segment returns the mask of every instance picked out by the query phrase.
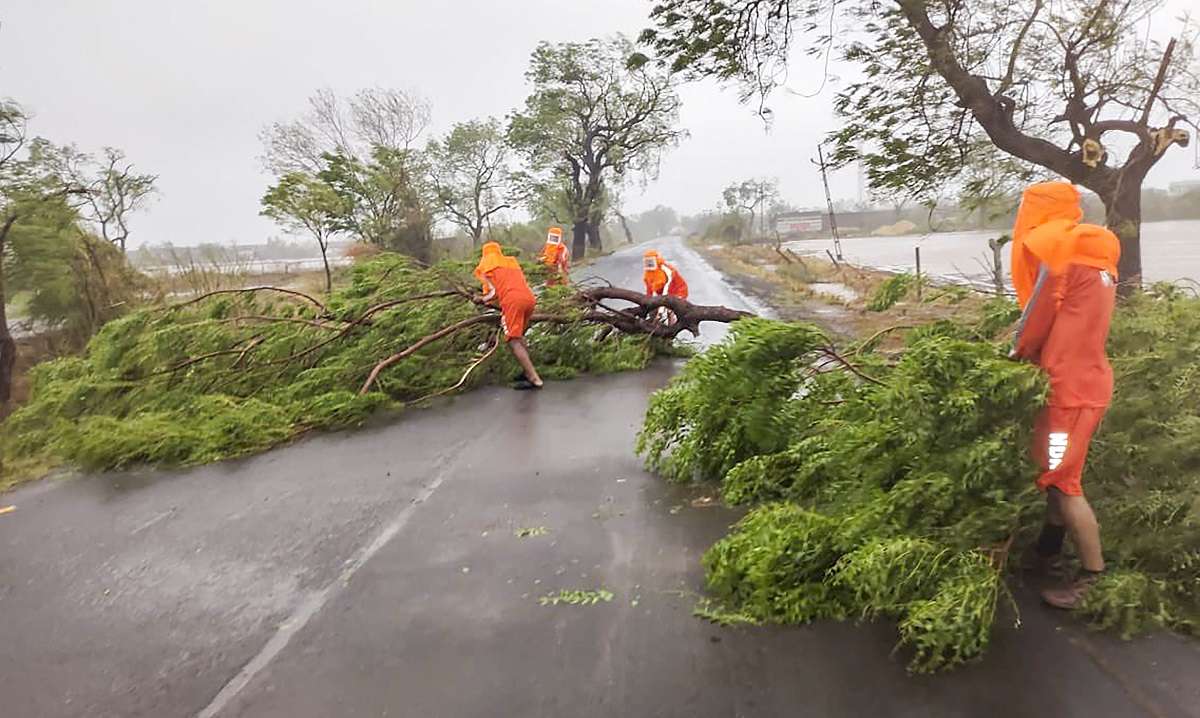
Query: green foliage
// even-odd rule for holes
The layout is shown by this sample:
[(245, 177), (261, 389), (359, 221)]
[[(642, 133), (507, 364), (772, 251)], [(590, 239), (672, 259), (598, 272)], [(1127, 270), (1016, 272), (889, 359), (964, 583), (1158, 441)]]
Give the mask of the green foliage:
[(594, 605), (601, 602), (609, 603), (615, 598), (613, 593), (605, 589), (595, 590), (568, 590), (564, 589), (555, 593), (539, 598), (539, 603), (544, 606), (548, 605), (553, 606), (561, 604), (572, 605)]
[(886, 311), (905, 298), (915, 286), (916, 278), (910, 273), (900, 273), (891, 277), (880, 284), (865, 307), (870, 311), (877, 312)]
[[(357, 326), (350, 323), (382, 303), (443, 290), (448, 282), (467, 283), (470, 264), (446, 262), (426, 270), (405, 257), (389, 254), (353, 268), (350, 285), (336, 291), (327, 299), (327, 315), (302, 298), (274, 292), (225, 293), (175, 307), (143, 310), (109, 323), (90, 342), (85, 355), (40, 364), (32, 372), (32, 400), (0, 425), (0, 450), (10, 459), (38, 457), (76, 464), (87, 469), (114, 469), (137, 463), (176, 465), (196, 464), (259, 451), (311, 430), (357, 426), (380, 409), (398, 409), (453, 386), (496, 338), (495, 326), (481, 324), (452, 335), (383, 371), (371, 392), (360, 397), (359, 389), (377, 362), (441, 328), (479, 313), (476, 307), (457, 295), (406, 302), (378, 311)], [(663, 347), (644, 337), (614, 336), (595, 342), (592, 324), (535, 324), (527, 335), (534, 358), (550, 377), (641, 368)], [(501, 346), (463, 382), (461, 389), (508, 381), (518, 365)], [(568, 289), (551, 289), (539, 298), (540, 311), (570, 315), (574, 310)]]
[(326, 292), (331, 291), (332, 285), (327, 256), (330, 237), (344, 225), (338, 219), (348, 214), (349, 206), (346, 198), (338, 194), (329, 185), (301, 172), (291, 172), (281, 177), (277, 183), (269, 188), (261, 200), (262, 209), (261, 214), (272, 219), (289, 231), (302, 231), (308, 233), (316, 240), (325, 266), (326, 280)]
[(655, 68), (626, 66), (634, 46), (620, 35), (607, 39), (593, 39), (583, 43), (540, 44), (533, 52), (526, 76), (534, 88), (522, 108), (511, 116), (508, 139), (525, 157), (534, 172), (522, 182), (529, 187), (531, 209), (535, 215), (562, 216), (559, 221), (588, 224), (589, 244), (598, 250), (599, 228), (613, 192), (631, 175), (654, 175), (663, 150), (676, 144), (686, 135), (678, 126), (679, 101), (672, 76)]
[[(691, 361), (669, 386), (653, 396), (637, 446), (651, 467), (673, 480), (718, 478), (726, 501), (757, 506), (703, 558), (717, 614), (788, 623), (849, 618), (896, 620), (901, 644), (912, 649), (911, 669), (923, 673), (957, 666), (984, 653), (1006, 584), (1007, 556), (1023, 549), (1042, 521), (1043, 501), (1032, 485), (1037, 469), (1026, 459), (1030, 427), (1044, 397), (1045, 382), (1035, 367), (1010, 361), (990, 337), (1014, 314), (1010, 301), (991, 303), (978, 327), (935, 323), (909, 333), (904, 351), (885, 360), (865, 347), (833, 357), (827, 341), (812, 327), (759, 320), (738, 321), (728, 342)], [(1093, 450), (1084, 484), (1104, 524), (1105, 551), (1115, 569), (1093, 588), (1084, 611), (1095, 625), (1128, 635), (1159, 626), (1195, 633), (1200, 625), (1200, 461), (1194, 448), (1200, 440), (1200, 300), (1161, 289), (1136, 297), (1118, 312), (1109, 346), (1117, 373), (1117, 395)]]
[(500, 121), (494, 117), (483, 121), (475, 120), (454, 125), (444, 139), (430, 141), (426, 154), (437, 203), (444, 217), (471, 237), (474, 243), (479, 243), (489, 217), (507, 207), (513, 183), (509, 160), (510, 151)]
[(543, 536), (549, 533), (549, 529), (544, 526), (537, 526), (535, 527), (531, 527), (519, 528), (514, 532), (516, 536), (520, 538), (537, 537)]
[[(797, 33), (805, 37), (809, 54), (843, 58), (860, 71), (854, 80), (841, 84), (833, 100), (841, 125), (829, 137), (835, 167), (855, 162), (865, 169), (871, 188), (885, 195), (930, 198), (944, 195), (948, 186), (987, 204), (1013, 197), (1015, 188), (1050, 169), (1105, 192), (1115, 167), (1097, 177), (1075, 149), (1076, 136), (1058, 120), (1068, 116), (1086, 117), (1089, 126), (1111, 125), (1124, 107), (1146, 107), (1145, 116), (1135, 125), (1117, 123), (1121, 132), (1143, 135), (1158, 118), (1200, 112), (1200, 78), (1188, 62), (1196, 42), (1196, 27), (1186, 18), (1175, 27), (1174, 62), (1164, 62), (1165, 46), (1143, 40), (1145, 18), (1161, 4), (1158, 0), (1135, 0), (1115, 5), (1080, 2), (1051, 6), (1039, 1), (978, 3), (965, 15), (956, 6), (920, 2), (884, 4), (868, 0), (831, 3), (796, 0), (656, 0), (650, 13), (652, 25), (639, 39), (665, 66), (688, 77), (734, 81), (742, 90), (742, 100), (756, 99), (764, 116), (767, 96), (787, 81)], [(1125, 162), (1152, 164), (1163, 150), (1148, 147)], [(1108, 141), (1112, 126), (1087, 137)], [(812, 89), (819, 93), (831, 76), (826, 71)], [(1005, 122), (1015, 122), (1017, 132), (998, 133)], [(633, 64), (645, 64), (649, 59), (639, 54)], [(973, 76), (973, 84), (954, 79)], [(1177, 108), (1174, 98), (1189, 98)], [(1161, 95), (1150, 90), (1162, 84)]]
[(89, 235), (80, 229), (81, 217), (62, 197), (26, 196), (12, 203), (8, 210), (18, 216), (7, 237), (4, 267), (6, 283), (11, 290), (28, 292), (27, 316), (43, 324), (61, 330), (74, 343), (80, 346), (104, 323), (120, 315), (132, 305), (138, 303), (148, 283), (127, 264), (123, 254), (111, 244)]

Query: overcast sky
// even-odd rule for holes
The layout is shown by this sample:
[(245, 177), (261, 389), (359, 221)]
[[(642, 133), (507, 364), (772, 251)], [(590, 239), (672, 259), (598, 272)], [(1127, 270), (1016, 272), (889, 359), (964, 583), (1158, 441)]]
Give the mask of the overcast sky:
[[(207, 0), (199, 3), (158, 0), (6, 0), (0, 18), (0, 96), (13, 97), (33, 113), (32, 133), (93, 152), (107, 145), (122, 148), (141, 170), (159, 175), (160, 197), (133, 223), (133, 243), (259, 242), (282, 233), (258, 213), (258, 202), (268, 181), (260, 167), (258, 132), (266, 123), (298, 116), (313, 90), (327, 86), (344, 95), (369, 86), (405, 88), (424, 94), (432, 103), (435, 134), (457, 121), (509, 113), (529, 94), (523, 75), (530, 52), (540, 40), (578, 41), (619, 31), (633, 36), (646, 25), (647, 0), (328, 0)], [(819, 178), (809, 161), (819, 138), (836, 123), (830, 108), (831, 87), (814, 100), (780, 92), (771, 103), (777, 117), (769, 134), (749, 107), (737, 104), (736, 94), (708, 83), (684, 87), (682, 122), (692, 136), (665, 157), (658, 181), (626, 191), (625, 208), (632, 213), (663, 203), (687, 214), (717, 205), (721, 188), (732, 180), (755, 176), (778, 177), (783, 197), (797, 206), (823, 202)], [(1192, 150), (1173, 150), (1150, 175), (1150, 186), (1199, 177)], [(791, 68), (791, 87), (799, 93), (813, 92), (821, 82), (820, 63), (799, 55)], [(854, 200), (859, 192), (856, 171), (834, 177), (834, 196)], [(1172, 0), (1160, 28), (1192, 0)]]

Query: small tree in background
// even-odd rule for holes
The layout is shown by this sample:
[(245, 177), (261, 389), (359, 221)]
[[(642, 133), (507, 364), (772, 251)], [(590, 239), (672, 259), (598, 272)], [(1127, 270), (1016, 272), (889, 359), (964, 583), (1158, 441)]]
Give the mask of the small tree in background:
[[(1126, 287), (1140, 284), (1141, 187), (1148, 172), (1173, 145), (1187, 146), (1200, 114), (1200, 81), (1194, 55), (1195, 27), (1185, 20), (1166, 45), (1147, 40), (1149, 25), (1163, 0), (824, 0), (660, 0), (650, 14), (655, 25), (640, 37), (673, 71), (739, 82), (745, 99), (765, 97), (783, 82), (795, 31), (813, 36), (815, 53), (839, 52), (862, 69), (864, 78), (841, 88), (834, 105), (845, 126), (832, 134), (836, 165), (862, 161), (874, 191), (928, 198), (956, 185), (966, 195), (1007, 178), (1007, 193), (1034, 176), (1060, 175), (1095, 192), (1104, 202), (1107, 226), (1122, 240), (1120, 271)], [(995, 169), (981, 177), (963, 176), (973, 166)], [(854, 33), (837, 33), (838, 28), (855, 27)]]
[(726, 206), (733, 212), (737, 213), (744, 211), (748, 213), (748, 236), (755, 236), (755, 215), (759, 214), (759, 233), (763, 230), (762, 224), (766, 210), (778, 197), (777, 181), (773, 180), (755, 180), (751, 179), (729, 185), (723, 190), (722, 198)]
[(318, 244), (324, 268), (326, 292), (332, 291), (332, 280), (328, 257), (329, 241), (338, 232), (341, 225), (339, 220), (345, 213), (344, 201), (329, 185), (300, 172), (292, 172), (285, 175), (265, 193), (261, 201), (263, 215), (273, 219), (288, 231), (308, 233)]
[(426, 150), (426, 161), (440, 213), (450, 222), (459, 227), (471, 237), (474, 246), (478, 247), (489, 218), (502, 210), (510, 207), (509, 198), (513, 190), (513, 178), (510, 163), (510, 151), (499, 120), (491, 118), (456, 124), (443, 139), (431, 141)]
[(584, 43), (540, 44), (534, 52), (526, 76), (534, 87), (523, 108), (512, 116), (509, 131), (510, 141), (525, 154), (533, 168), (540, 173), (543, 184), (563, 193), (573, 229), (573, 257), (582, 258), (588, 246), (601, 250), (600, 227), (603, 217), (601, 209), (608, 184), (618, 186), (631, 174), (654, 176), (663, 150), (676, 144), (685, 134), (677, 125), (680, 102), (670, 75), (653, 66), (627, 66), (634, 47), (627, 39), (619, 36), (606, 40), (594, 39)]

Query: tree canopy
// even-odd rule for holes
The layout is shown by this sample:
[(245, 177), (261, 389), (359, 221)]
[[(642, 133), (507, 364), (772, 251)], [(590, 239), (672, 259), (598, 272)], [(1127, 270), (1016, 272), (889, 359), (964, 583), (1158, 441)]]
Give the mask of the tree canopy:
[(439, 210), (443, 217), (467, 233), (475, 245), (479, 245), (486, 224), (493, 215), (509, 207), (514, 185), (513, 171), (510, 165), (510, 150), (500, 121), (494, 118), (475, 120), (456, 124), (444, 138), (430, 142), (426, 150), (427, 162)]
[(1185, 21), (1166, 44), (1149, 39), (1148, 25), (1162, 0), (957, 0), (935, 3), (922, 0), (832, 2), (828, 0), (662, 0), (650, 13), (655, 26), (643, 32), (640, 40), (674, 71), (738, 82), (745, 98), (763, 99), (786, 81), (786, 67), (797, 31), (812, 39), (811, 53), (838, 53), (861, 69), (861, 77), (839, 88), (833, 101), (845, 125), (832, 134), (834, 163), (863, 162), (873, 190), (932, 198), (951, 190), (1012, 193), (1012, 182), (1058, 174), (1097, 193), (1106, 205), (1106, 223), (1122, 240), (1121, 274), (1125, 281), (1140, 282), (1140, 190), (1146, 174), (1173, 144), (1186, 145), (1200, 115), (1200, 81), (1194, 55), (1195, 27)]
[(600, 248), (599, 226), (603, 216), (595, 211), (609, 190), (614, 190), (631, 175), (654, 176), (663, 150), (678, 143), (686, 134), (678, 125), (679, 100), (671, 74), (651, 65), (632, 66), (627, 62), (634, 52), (633, 45), (622, 35), (607, 39), (594, 39), (584, 43), (540, 44), (534, 52), (526, 76), (534, 88), (523, 108), (512, 116), (508, 136), (540, 174), (542, 183), (562, 192), (574, 226), (574, 255), (582, 256), (587, 246)]
[[(362, 90), (344, 101), (328, 89), (320, 90), (309, 99), (310, 111), (295, 120), (274, 123), (261, 132), (264, 166), (276, 176), (277, 183), (266, 194), (284, 200), (276, 191), (287, 183), (290, 193), (302, 189), (323, 208), (322, 230), (325, 237), (334, 232), (346, 232), (361, 241), (403, 252), (422, 261), (430, 260), (434, 197), (425, 179), (427, 170), (419, 151), (413, 146), (429, 122), (429, 104), (420, 97), (403, 91), (379, 88)], [(310, 225), (317, 217), (307, 200)], [(288, 226), (313, 230), (302, 222)], [(316, 182), (326, 186), (318, 191)]]
[(345, 202), (329, 185), (301, 172), (289, 172), (267, 191), (261, 200), (262, 210), (261, 214), (272, 219), (288, 230), (306, 232), (316, 240), (323, 261), (327, 294), (332, 290), (332, 278), (328, 258), (329, 240), (341, 229), (340, 218), (346, 214)]

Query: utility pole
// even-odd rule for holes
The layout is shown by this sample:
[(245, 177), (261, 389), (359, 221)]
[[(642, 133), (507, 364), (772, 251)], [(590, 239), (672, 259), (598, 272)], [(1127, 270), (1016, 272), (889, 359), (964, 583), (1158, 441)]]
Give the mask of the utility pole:
[(836, 257), (839, 262), (844, 260), (833, 206), (827, 176), (827, 167), (823, 157), (822, 145), (818, 144), (818, 151), (819, 163), (813, 163), (818, 165), (821, 172), (827, 203), (831, 232), (835, 249)]

